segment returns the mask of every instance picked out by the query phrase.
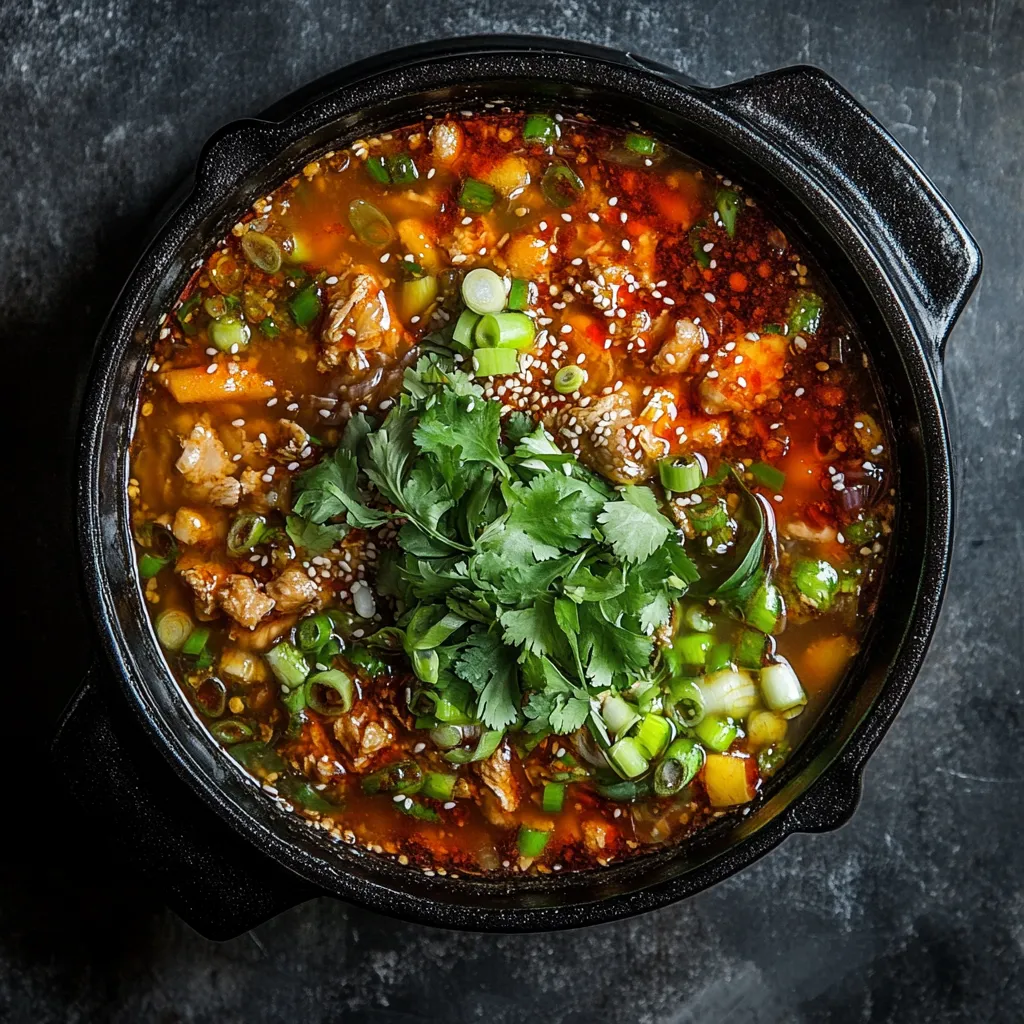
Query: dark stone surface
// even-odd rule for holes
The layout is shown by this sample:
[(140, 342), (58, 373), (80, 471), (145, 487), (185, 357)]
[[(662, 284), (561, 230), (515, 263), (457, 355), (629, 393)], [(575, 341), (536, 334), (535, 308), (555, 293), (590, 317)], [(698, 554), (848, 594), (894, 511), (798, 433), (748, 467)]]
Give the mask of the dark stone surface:
[[(337, 4), (272, 0), (258, 5), (84, 0), (77, 5), (9, 2), (0, 8), (0, 172), (9, 192), (0, 223), (0, 324), (4, 353), (20, 368), (29, 353), (44, 353), (44, 377), (10, 374), (21, 422), (14, 438), (20, 463), (45, 440), (46, 461), (9, 478), (8, 579), (21, 599), (7, 642), (28, 655), (5, 666), (9, 823), (0, 856), (0, 1018), (11, 1022), (462, 1021), (517, 1022), (539, 1016), (554, 1022), (1015, 1021), (1024, 1018), (1024, 913), (1020, 683), (1024, 641), (1019, 591), (1024, 564), (1020, 299), (1024, 296), (1024, 7), (1019, 0), (836, 3), (807, 0), (760, 4), (656, 0), (639, 5), (521, 2)], [(958, 411), (962, 476), (961, 518), (951, 588), (931, 655), (907, 706), (868, 768), (862, 805), (852, 825), (832, 835), (793, 838), (757, 866), (700, 897), (641, 919), (559, 936), (479, 937), (406, 926), (325, 899), (299, 907), (246, 936), (220, 945), (199, 938), (120, 869), (100, 842), (97, 823), (77, 821), (61, 787), (64, 766), (47, 759), (47, 737), (90, 657), (89, 629), (75, 583), (70, 522), (73, 398), (95, 334), (138, 250), (141, 235), (211, 131), (341, 64), (393, 45), (468, 32), (533, 30), (636, 49), (709, 83), (721, 83), (788, 63), (817, 63), (853, 90), (915, 156), (975, 232), (986, 254), (987, 274), (953, 339), (946, 360), (950, 398)]]

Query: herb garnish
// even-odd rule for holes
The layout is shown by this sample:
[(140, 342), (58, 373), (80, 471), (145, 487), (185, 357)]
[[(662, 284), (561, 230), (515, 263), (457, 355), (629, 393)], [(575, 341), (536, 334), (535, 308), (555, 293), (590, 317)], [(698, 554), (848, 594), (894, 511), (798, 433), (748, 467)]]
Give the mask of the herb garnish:
[[(352, 418), (339, 447), (296, 479), (294, 513), (320, 528), (333, 518), (365, 530), (400, 521), (397, 547), (388, 551), (378, 574), (378, 590), (396, 599), (397, 622), (369, 639), (371, 644), (405, 651), (424, 688), (414, 696), (418, 708), (443, 700), (495, 732), (517, 725), (531, 732), (572, 733), (591, 718), (592, 700), (606, 689), (627, 689), (650, 668), (654, 633), (669, 621), (673, 604), (699, 577), (674, 524), (660, 510), (653, 490), (638, 485), (615, 489), (555, 445), (542, 426), (519, 412), (505, 416), (471, 378), (435, 354), (406, 372), (404, 393), (378, 428), (363, 417)], [(295, 523), (290, 532), (306, 535)]]

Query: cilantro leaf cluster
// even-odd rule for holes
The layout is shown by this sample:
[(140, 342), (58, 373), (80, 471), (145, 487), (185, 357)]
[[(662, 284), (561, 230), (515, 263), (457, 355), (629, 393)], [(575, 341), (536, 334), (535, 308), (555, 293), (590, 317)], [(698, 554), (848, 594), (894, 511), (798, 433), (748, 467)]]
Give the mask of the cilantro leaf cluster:
[(397, 545), (386, 549), (378, 570), (377, 590), (395, 600), (397, 625), (380, 631), (371, 641), (404, 651), (423, 686), (413, 696), (414, 712), (429, 715), (442, 704), (495, 732), (517, 726), (532, 732), (572, 733), (587, 721), (594, 697), (608, 689), (626, 689), (649, 668), (655, 632), (669, 621), (673, 604), (699, 577), (672, 523), (660, 510), (654, 491), (642, 486), (613, 487), (557, 447), (541, 425), (520, 412), (507, 415), (465, 374), (433, 355), (406, 372), (403, 393), (379, 427), (363, 416), (353, 417), (338, 448), (295, 479), (294, 532), (314, 537), (341, 524), (364, 529), (398, 523)]

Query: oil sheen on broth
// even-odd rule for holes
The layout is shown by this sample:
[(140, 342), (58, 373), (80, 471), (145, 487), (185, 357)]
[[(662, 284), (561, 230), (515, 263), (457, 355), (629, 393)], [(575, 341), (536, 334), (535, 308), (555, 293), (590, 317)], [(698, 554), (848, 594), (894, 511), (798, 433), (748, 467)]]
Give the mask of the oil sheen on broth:
[(678, 840), (750, 805), (822, 710), (856, 653), (876, 597), (893, 513), (895, 475), (866, 352), (830, 290), (741, 187), (643, 134), (608, 130), (579, 116), (499, 111), (437, 118), (321, 155), (253, 207), (195, 272), (162, 322), (141, 390), (129, 486), (141, 582), (157, 635), (183, 694), (222, 746), (278, 801), (347, 843), (438, 873), (540, 874), (609, 864)]

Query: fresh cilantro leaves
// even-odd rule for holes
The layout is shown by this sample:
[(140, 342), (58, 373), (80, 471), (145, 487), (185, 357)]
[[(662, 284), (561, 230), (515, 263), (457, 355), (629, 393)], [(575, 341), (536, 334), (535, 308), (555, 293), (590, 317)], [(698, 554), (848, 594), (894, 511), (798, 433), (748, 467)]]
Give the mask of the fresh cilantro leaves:
[(639, 485), (616, 490), (558, 447), (540, 423), (519, 412), (502, 417), (499, 403), (485, 400), (479, 384), (433, 355), (405, 372), (403, 394), (379, 427), (364, 417), (353, 417), (338, 448), (296, 479), (294, 513), (288, 520), (292, 541), (310, 551), (327, 549), (347, 526), (368, 529), (401, 519), (396, 550), (384, 551), (377, 590), (395, 600), (396, 624), (378, 633), (381, 643), (400, 641), (420, 682), (418, 701), (444, 700), (487, 728), (488, 748), (509, 727), (561, 734), (577, 731), (591, 715), (592, 702), (605, 688), (627, 689), (648, 670), (653, 650), (652, 634), (669, 620), (674, 603), (698, 577), (652, 490)]
[(288, 515), (286, 519), (286, 532), (295, 546), (313, 555), (320, 555), (334, 547), (348, 532), (348, 527), (343, 524), (334, 524), (320, 525), (297, 515)]
[(639, 562), (649, 557), (666, 541), (673, 529), (673, 524), (659, 510), (653, 492), (645, 487), (627, 486), (622, 489), (622, 499), (607, 502), (598, 519), (603, 528), (605, 538), (618, 557), (630, 562)]

